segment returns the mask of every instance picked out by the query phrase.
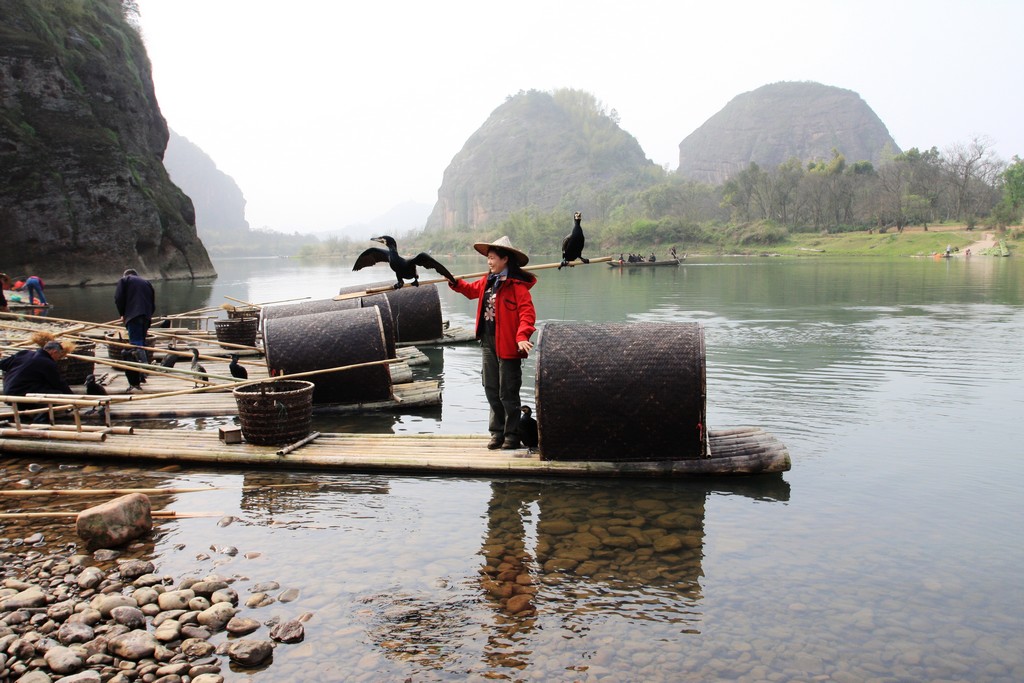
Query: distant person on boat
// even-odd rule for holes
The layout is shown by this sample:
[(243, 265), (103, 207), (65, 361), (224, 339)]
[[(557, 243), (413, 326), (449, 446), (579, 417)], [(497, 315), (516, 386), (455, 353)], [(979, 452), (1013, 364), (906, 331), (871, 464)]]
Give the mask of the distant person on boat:
[(521, 269), (530, 261), (525, 253), (513, 247), (508, 237), (504, 236), (493, 242), (477, 242), (473, 248), (487, 258), (488, 275), (472, 283), (459, 279), (449, 287), (469, 299), (477, 299), (476, 336), (482, 347), (482, 384), (490, 409), (488, 427), (491, 437), (486, 448), (509, 450), (520, 449), (522, 362), (533, 348), (530, 338), (535, 330), (536, 314), (530, 290), (537, 281), (536, 276)]
[(129, 268), (124, 271), (122, 278), (118, 281), (114, 298), (116, 307), (128, 333), (130, 344), (137, 346), (145, 346), (146, 337), (152, 322), (152, 317), (155, 311), (155, 293), (152, 284), (144, 278), (140, 277), (135, 269)]
[(44, 283), (39, 277), (34, 275), (26, 278), (24, 282), (17, 282), (14, 289), (23, 291), (27, 294), (29, 304), (48, 305), (44, 293)]
[(946, 258), (952, 257), (951, 256), (952, 252), (952, 248), (950, 244), (947, 244), (945, 251), (945, 254)]
[(5, 395), (14, 396), (26, 396), (31, 393), (64, 394), (74, 393), (60, 375), (56, 362), (66, 356), (66, 352), (59, 341), (47, 341), (43, 347), (35, 350), (23, 350), (0, 361), (0, 368), (3, 372), (3, 387)]
[(675, 246), (672, 246), (669, 251), (669, 253), (672, 259), (677, 260), (678, 260), (677, 251)]
[(620, 253), (618, 261), (621, 265), (624, 262), (623, 253)]
[(650, 262), (656, 262), (656, 256), (654, 252), (652, 252), (649, 257), (648, 260)]

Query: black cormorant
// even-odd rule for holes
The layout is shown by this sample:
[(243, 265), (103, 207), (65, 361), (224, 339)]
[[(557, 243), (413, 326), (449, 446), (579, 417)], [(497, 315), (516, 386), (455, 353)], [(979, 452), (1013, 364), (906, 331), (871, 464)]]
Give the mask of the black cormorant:
[(434, 270), (451, 282), (455, 283), (455, 278), (445, 267), (426, 252), (422, 252), (411, 258), (404, 258), (398, 254), (396, 241), (392, 237), (385, 235), (371, 239), (386, 245), (386, 249), (372, 247), (365, 250), (357, 259), (352, 270), (357, 271), (380, 262), (387, 262), (397, 278), (397, 283), (393, 289), (400, 289), (404, 284), (404, 280), (413, 280), (413, 286), (419, 286), (416, 266), (420, 266)]
[(175, 352), (176, 350), (176, 345), (174, 341), (171, 341), (168, 346), (168, 351), (164, 356), (161, 362), (161, 366), (167, 368), (173, 368), (180, 358)]
[(199, 353), (198, 349), (193, 347), (191, 350), (193, 357), (191, 367), (192, 372), (199, 373), (203, 373), (198, 377), (194, 377), (194, 388), (200, 386), (200, 380), (205, 381), (209, 380), (206, 370), (199, 362)]
[(240, 365), (238, 361), (240, 355), (236, 354), (231, 354), (230, 358), (231, 358), (228, 368), (232, 377), (242, 380), (248, 379), (248, 373), (246, 368)]
[(527, 447), (528, 453), (532, 453), (539, 443), (537, 422), (532, 416), (532, 409), (525, 405), (520, 408), (523, 414), (521, 418), (519, 431), (521, 443)]
[(582, 213), (577, 211), (574, 215), (574, 225), (571, 233), (564, 238), (562, 244), (562, 259), (558, 269), (568, 265), (573, 261), (579, 259), (583, 264), (588, 264), (590, 260), (583, 257), (582, 253), (585, 243), (585, 238), (581, 225)]

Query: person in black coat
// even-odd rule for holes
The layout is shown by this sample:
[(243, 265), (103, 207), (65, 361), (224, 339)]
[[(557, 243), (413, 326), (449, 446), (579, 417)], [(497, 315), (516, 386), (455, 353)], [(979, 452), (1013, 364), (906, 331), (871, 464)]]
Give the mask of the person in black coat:
[(56, 362), (67, 354), (58, 341), (49, 341), (41, 349), (20, 351), (12, 356), (0, 360), (0, 370), (4, 372), (3, 382), (4, 394), (11, 396), (25, 396), (31, 393), (64, 394), (73, 394), (72, 390), (60, 375)]
[(155, 292), (151, 283), (138, 275), (136, 270), (130, 268), (124, 271), (122, 278), (118, 281), (114, 299), (119, 314), (126, 327), (130, 343), (137, 346), (145, 346), (146, 337), (152, 322), (152, 317), (155, 311)]

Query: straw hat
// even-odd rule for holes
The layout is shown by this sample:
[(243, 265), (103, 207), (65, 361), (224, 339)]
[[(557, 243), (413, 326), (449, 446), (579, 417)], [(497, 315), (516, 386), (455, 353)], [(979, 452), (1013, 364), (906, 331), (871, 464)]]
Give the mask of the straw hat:
[(510, 240), (507, 236), (503, 236), (493, 242), (478, 242), (473, 245), (474, 249), (486, 257), (489, 250), (493, 248), (504, 250), (515, 256), (516, 261), (519, 267), (523, 267), (527, 265), (529, 261), (529, 257), (523, 252), (513, 247)]

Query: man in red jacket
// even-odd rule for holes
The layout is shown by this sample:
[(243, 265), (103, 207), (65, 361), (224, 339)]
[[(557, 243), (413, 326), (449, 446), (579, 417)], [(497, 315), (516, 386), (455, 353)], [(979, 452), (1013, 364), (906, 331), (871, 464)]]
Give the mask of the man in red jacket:
[(488, 449), (514, 450), (520, 448), (519, 425), (521, 415), (520, 392), (522, 381), (522, 359), (527, 357), (533, 345), (529, 338), (535, 330), (536, 314), (530, 291), (537, 277), (521, 269), (529, 262), (528, 256), (512, 246), (508, 237), (504, 236), (494, 242), (480, 242), (473, 245), (478, 252), (487, 257), (488, 276), (471, 283), (459, 279), (449, 287), (470, 299), (478, 299), (476, 334), (482, 346), (482, 384), (490, 407), (489, 422), (490, 439)]

